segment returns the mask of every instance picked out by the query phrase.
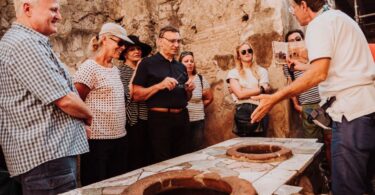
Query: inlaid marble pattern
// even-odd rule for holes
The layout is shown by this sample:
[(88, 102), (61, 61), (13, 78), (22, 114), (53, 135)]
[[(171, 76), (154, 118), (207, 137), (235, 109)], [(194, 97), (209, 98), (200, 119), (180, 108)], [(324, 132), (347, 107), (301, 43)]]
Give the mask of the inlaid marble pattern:
[[(315, 139), (283, 138), (235, 138), (212, 146), (202, 150), (184, 155), (152, 165), (84, 187), (65, 193), (63, 195), (106, 195), (119, 194), (131, 184), (147, 176), (166, 171), (176, 170), (193, 169), (209, 173), (211, 172), (216, 173), (223, 177), (234, 176), (250, 181), (256, 190), (260, 195), (277, 194), (291, 194), (300, 191), (300, 187), (285, 185), (289, 181), (305, 170), (321, 150), (323, 144), (317, 143)], [(226, 156), (226, 149), (239, 144), (271, 144), (284, 146), (290, 148), (293, 152), (293, 156), (287, 160), (281, 162), (261, 163), (247, 162), (234, 160)]]

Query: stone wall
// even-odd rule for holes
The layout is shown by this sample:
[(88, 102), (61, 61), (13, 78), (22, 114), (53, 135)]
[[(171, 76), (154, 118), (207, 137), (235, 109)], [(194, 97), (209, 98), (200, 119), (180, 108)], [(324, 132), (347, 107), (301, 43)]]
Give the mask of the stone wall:
[[(228, 70), (234, 67), (234, 61), (233, 56), (235, 47), (241, 42), (247, 40), (253, 45), (257, 63), (268, 69), (270, 78), (271, 86), (276, 89), (283, 87), (286, 83), (281, 67), (273, 64), (271, 42), (275, 40), (282, 40), (283, 35), (291, 28), (298, 28), (297, 24), (288, 12), (288, 0), (204, 0), (113, 0), (109, 1), (103, 0), (60, 0), (63, 19), (59, 26), (59, 33), (51, 38), (55, 50), (68, 67), (71, 73), (75, 71), (79, 63), (85, 59), (85, 49), (91, 37), (97, 33), (104, 22), (113, 21), (125, 26), (129, 34), (139, 35), (141, 39), (154, 47), (158, 29), (167, 24), (171, 24), (180, 28), (184, 43), (181, 50), (190, 50), (195, 53), (197, 69), (208, 79), (211, 84), (214, 95), (214, 101), (206, 110), (207, 115), (206, 130), (207, 144), (212, 144), (235, 136), (231, 132), (233, 125), (234, 104), (228, 92), (225, 80)], [(270, 115), (269, 136), (283, 137), (296, 136), (299, 132), (298, 127), (291, 127), (289, 101), (284, 101), (275, 106)], [(0, 0), (0, 37), (14, 20), (14, 12), (11, 0)]]

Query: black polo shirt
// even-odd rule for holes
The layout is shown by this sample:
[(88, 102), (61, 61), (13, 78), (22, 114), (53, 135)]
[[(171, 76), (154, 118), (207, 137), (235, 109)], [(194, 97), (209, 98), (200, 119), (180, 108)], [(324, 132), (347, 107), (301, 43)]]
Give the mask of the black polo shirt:
[(180, 84), (171, 91), (164, 89), (159, 91), (149, 98), (146, 102), (149, 108), (155, 107), (168, 108), (186, 108), (188, 100), (187, 94), (184, 87), (184, 83), (188, 82), (188, 77), (187, 72), (185, 66), (181, 63), (175, 60), (170, 61), (165, 58), (159, 53), (158, 53), (150, 57), (144, 58), (138, 66), (133, 82), (134, 85), (138, 85), (146, 88), (158, 83), (162, 81), (167, 77), (171, 77), (176, 79)]

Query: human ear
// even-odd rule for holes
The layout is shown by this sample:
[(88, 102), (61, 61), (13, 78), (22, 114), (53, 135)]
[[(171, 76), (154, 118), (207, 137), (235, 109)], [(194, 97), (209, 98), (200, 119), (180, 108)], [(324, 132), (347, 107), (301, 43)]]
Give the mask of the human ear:
[(161, 44), (162, 38), (157, 38), (156, 45), (157, 43), (157, 47), (161, 48), (162, 46), (162, 42)]
[(23, 3), (22, 8), (23, 13), (27, 16), (30, 17), (31, 17), (32, 13), (32, 5), (31, 7), (30, 3)]
[(301, 1), (301, 5), (300, 5), (302, 9), (306, 12), (308, 9), (307, 3), (305, 1)]

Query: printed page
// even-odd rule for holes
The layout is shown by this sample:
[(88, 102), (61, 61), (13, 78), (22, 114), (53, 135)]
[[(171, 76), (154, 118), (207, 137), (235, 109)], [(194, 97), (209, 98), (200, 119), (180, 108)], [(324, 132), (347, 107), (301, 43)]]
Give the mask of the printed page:
[(285, 64), (288, 62), (286, 61), (288, 54), (288, 44), (287, 42), (283, 42), (273, 41), (272, 44), (273, 51), (273, 55), (276, 64)]
[(297, 60), (303, 63), (308, 63), (308, 56), (307, 49), (306, 49), (304, 41), (292, 42), (283, 42), (273, 41), (272, 43), (273, 55), (276, 64), (287, 64), (287, 59), (290, 59)]
[(289, 59), (291, 59), (299, 61), (306, 64), (307, 62), (308, 64), (308, 53), (306, 48), (305, 45), (304, 41), (300, 41), (296, 42), (289, 42), (288, 45), (288, 53)]

